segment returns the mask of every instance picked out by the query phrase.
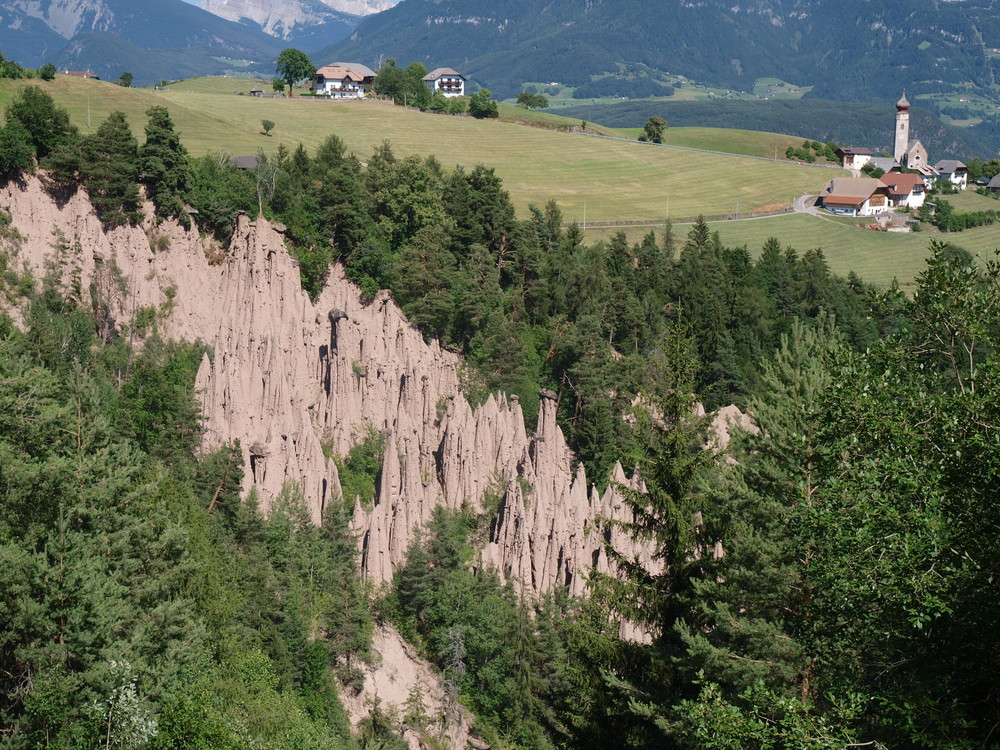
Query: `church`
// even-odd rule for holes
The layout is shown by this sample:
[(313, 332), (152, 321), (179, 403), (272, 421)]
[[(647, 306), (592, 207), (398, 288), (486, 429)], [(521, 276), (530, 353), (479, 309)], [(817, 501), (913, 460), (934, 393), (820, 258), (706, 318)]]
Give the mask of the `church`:
[(896, 104), (896, 120), (893, 155), (896, 162), (901, 166), (923, 173), (931, 173), (928, 163), (928, 157), (926, 149), (918, 139), (910, 139), (910, 106), (904, 91), (901, 98)]
[(930, 183), (938, 179), (946, 179), (960, 189), (966, 188), (967, 167), (960, 162), (953, 160), (944, 160), (933, 165), (929, 163), (927, 150), (920, 140), (910, 137), (910, 104), (904, 91), (896, 105), (895, 126), (893, 140), (894, 147), (892, 156), (875, 156), (869, 148), (841, 148), (837, 150), (843, 168), (852, 170), (857, 176), (864, 167), (875, 167), (887, 173), (907, 169), (920, 174)]

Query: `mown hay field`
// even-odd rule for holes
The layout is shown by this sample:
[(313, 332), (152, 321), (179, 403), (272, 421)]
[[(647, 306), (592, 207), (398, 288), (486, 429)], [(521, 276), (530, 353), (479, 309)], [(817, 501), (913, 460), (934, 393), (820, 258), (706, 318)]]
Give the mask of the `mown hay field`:
[[(446, 168), (483, 164), (495, 168), (523, 216), (530, 204), (541, 205), (554, 198), (568, 220), (659, 219), (667, 214), (689, 216), (746, 212), (787, 203), (800, 194), (817, 192), (838, 170), (782, 163), (599, 138), (546, 128), (418, 112), (374, 101), (333, 102), (309, 97), (261, 98), (222, 92), (249, 91), (251, 79), (194, 79), (173, 84), (165, 90), (125, 89), (112, 84), (59, 76), (52, 83), (40, 83), (67, 109), (82, 132), (93, 132), (110, 111), (123, 110), (140, 138), (147, 108), (158, 103), (167, 106), (184, 142), (194, 156), (221, 151), (236, 155), (275, 151), (281, 142), (291, 149), (301, 143), (312, 150), (330, 134), (337, 134), (363, 162), (382, 141), (390, 141), (397, 155), (434, 155)], [(0, 87), (0, 107), (4, 105), (23, 82), (4, 81)], [(264, 118), (277, 123), (270, 138), (260, 132)], [(710, 138), (714, 144), (723, 145), (717, 133)]]
[[(913, 291), (915, 277), (925, 268), (931, 240), (947, 241), (985, 259), (996, 257), (994, 253), (1000, 246), (1000, 233), (995, 225), (950, 234), (927, 231), (906, 233), (889, 233), (865, 229), (856, 223), (821, 216), (790, 214), (761, 219), (708, 222), (712, 231), (717, 231), (723, 244), (729, 247), (745, 246), (755, 258), (768, 238), (776, 237), (784, 247), (792, 247), (801, 254), (811, 249), (821, 249), (832, 271), (843, 276), (854, 270), (864, 281), (886, 288), (895, 280), (904, 291)], [(630, 241), (637, 242), (652, 228), (659, 239), (662, 235), (662, 225), (623, 228)], [(589, 241), (610, 238), (619, 228), (588, 227), (585, 233)], [(675, 236), (681, 245), (691, 228), (690, 224), (677, 223), (672, 226)]]

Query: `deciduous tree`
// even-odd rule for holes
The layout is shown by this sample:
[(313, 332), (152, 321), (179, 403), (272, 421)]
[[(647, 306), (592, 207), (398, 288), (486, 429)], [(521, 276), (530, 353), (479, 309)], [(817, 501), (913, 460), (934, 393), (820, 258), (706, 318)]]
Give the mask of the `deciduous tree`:
[(276, 64), (276, 71), (287, 85), (290, 97), (293, 92), (293, 85), (297, 82), (312, 76), (316, 69), (305, 53), (295, 48), (287, 48), (279, 54)]

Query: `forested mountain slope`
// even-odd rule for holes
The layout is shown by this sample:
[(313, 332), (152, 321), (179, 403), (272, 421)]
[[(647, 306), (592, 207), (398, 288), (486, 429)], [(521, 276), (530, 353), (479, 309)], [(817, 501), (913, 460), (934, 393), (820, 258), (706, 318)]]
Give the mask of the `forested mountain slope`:
[(577, 86), (600, 74), (642, 75), (659, 71), (739, 90), (748, 90), (756, 77), (771, 76), (815, 88), (811, 95), (829, 99), (876, 101), (904, 87), (915, 94), (927, 87), (968, 82), (985, 91), (995, 85), (996, 64), (987, 54), (987, 48), (1000, 46), (1000, 33), (992, 0), (940, 3), (929, 0), (891, 0), (881, 3), (851, 0), (768, 0), (751, 2), (714, 0), (696, 3), (668, 0), (651, 4), (640, 0), (560, 0), (543, 4), (510, 0), (405, 0), (396, 7), (365, 20), (350, 37), (316, 53), (318, 59), (358, 59), (371, 62), (391, 56), (405, 63), (418, 59), (431, 67), (449, 64), (504, 97), (515, 94), (523, 81), (554, 81)]
[(5, 56), (35, 68), (50, 62), (61, 68), (89, 70), (107, 80), (114, 80), (126, 69), (133, 73), (139, 86), (163, 79), (173, 80), (184, 76), (226, 71), (228, 67), (214, 57), (257, 60), (269, 69), (281, 48), (281, 41), (243, 24), (223, 19), (180, 0), (145, 0), (139, 8), (128, 0), (55, 0), (41, 4), (16, 0), (3, 0), (0, 5), (0, 48)]

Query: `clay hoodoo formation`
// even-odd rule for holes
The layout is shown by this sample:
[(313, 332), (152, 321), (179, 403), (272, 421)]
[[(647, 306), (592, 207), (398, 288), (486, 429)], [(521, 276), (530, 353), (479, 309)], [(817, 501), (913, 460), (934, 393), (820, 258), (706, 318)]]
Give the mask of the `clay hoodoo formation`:
[[(474, 410), (463, 396), (456, 370), (460, 358), (423, 338), (385, 293), (366, 301), (336, 266), (315, 303), (302, 291), (296, 262), (288, 253), (281, 234), (265, 220), (239, 216), (229, 249), (210, 252), (209, 241), (172, 223), (103, 230), (82, 191), (61, 206), (53, 202), (33, 177), (22, 188), (11, 182), (0, 196), (23, 240), (19, 255), (40, 278), (54, 258), (67, 281), (76, 274), (83, 290), (109, 288), (105, 276), (118, 273), (128, 284), (125, 292), (108, 293), (106, 302), (119, 325), (127, 324), (137, 309), (153, 306), (160, 311), (161, 335), (210, 345), (197, 376), (197, 391), (203, 405), (206, 449), (240, 440), (245, 460), (244, 490), (256, 488), (265, 506), (289, 482), (299, 483), (315, 519), (341, 491), (333, 453), (344, 455), (371, 427), (385, 435), (384, 464), (373, 507), (356, 506), (354, 523), (363, 540), (363, 560), (368, 577), (377, 584), (390, 579), (419, 526), (427, 522), (435, 505), (476, 507), (497, 516), (481, 560), (532, 594), (562, 585), (579, 595), (589, 568), (608, 569), (603, 540), (619, 532), (600, 528), (602, 517), (623, 518), (627, 510), (615, 488), (598, 495), (574, 460), (556, 423), (555, 395), (543, 392), (537, 427), (529, 435), (518, 399), (495, 394)], [(641, 481), (615, 466), (614, 481), (638, 488)], [(627, 536), (612, 540), (623, 552), (638, 553)]]

